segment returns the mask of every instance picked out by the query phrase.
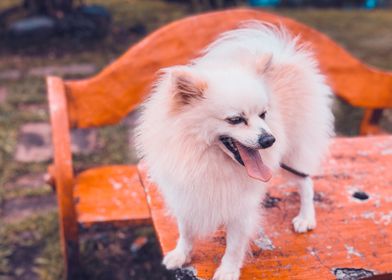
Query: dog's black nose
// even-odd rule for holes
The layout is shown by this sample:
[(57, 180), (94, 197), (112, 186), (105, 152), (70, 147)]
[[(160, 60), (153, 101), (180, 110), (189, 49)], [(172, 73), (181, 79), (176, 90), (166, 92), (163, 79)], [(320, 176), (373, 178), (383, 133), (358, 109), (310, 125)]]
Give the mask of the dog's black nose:
[(275, 137), (269, 134), (264, 134), (262, 135), (261, 135), (258, 141), (261, 147), (262, 148), (264, 149), (269, 147), (272, 146), (275, 141)]

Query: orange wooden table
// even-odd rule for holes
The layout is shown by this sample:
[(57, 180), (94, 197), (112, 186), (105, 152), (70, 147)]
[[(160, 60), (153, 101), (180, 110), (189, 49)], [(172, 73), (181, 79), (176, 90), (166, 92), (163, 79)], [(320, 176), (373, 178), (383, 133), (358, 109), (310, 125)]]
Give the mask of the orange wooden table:
[[(359, 276), (368, 276), (392, 272), (392, 136), (378, 136), (374, 137), (344, 138), (335, 139), (331, 148), (331, 156), (326, 159), (322, 173), (315, 177), (315, 202), (318, 220), (318, 226), (314, 231), (304, 234), (293, 233), (291, 221), (300, 208), (299, 197), (295, 187), (284, 182), (279, 178), (274, 178), (269, 188), (267, 197), (264, 203), (263, 233), (260, 226), (260, 236), (256, 241), (242, 270), (242, 279), (335, 279), (344, 275), (353, 277), (337, 279), (355, 279)], [(214, 235), (210, 240), (197, 242), (190, 266), (187, 270), (177, 271), (178, 279), (210, 279), (223, 254), (225, 241), (223, 229)], [(148, 180), (144, 167), (139, 168), (150, 206), (155, 229), (164, 255), (175, 247), (178, 234), (175, 222), (167, 213), (164, 203), (154, 184)]]

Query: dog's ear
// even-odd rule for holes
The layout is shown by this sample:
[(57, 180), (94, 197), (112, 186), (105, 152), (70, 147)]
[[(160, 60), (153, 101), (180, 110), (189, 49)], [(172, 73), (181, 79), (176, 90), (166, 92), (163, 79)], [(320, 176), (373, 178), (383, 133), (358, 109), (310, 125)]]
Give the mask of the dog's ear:
[(272, 53), (266, 53), (261, 56), (256, 63), (256, 69), (257, 73), (261, 75), (267, 72), (271, 67), (273, 61), (273, 57)]
[(172, 80), (172, 88), (174, 101), (179, 105), (187, 105), (192, 103), (193, 101), (202, 99), (204, 96), (204, 92), (208, 85), (188, 69), (182, 68), (179, 69), (175, 69), (171, 72)]

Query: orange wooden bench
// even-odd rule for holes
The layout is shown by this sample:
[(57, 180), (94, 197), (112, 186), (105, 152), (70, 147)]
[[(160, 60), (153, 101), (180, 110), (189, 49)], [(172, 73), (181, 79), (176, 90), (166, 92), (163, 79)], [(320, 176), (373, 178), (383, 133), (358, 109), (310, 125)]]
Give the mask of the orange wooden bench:
[[(301, 35), (302, 40), (312, 43), (322, 67), (337, 95), (352, 105), (365, 108), (366, 112), (361, 124), (361, 134), (372, 134), (381, 132), (378, 123), (382, 109), (392, 107), (392, 74), (366, 66), (326, 36), (309, 27), (287, 18), (255, 10), (239, 9), (194, 16), (180, 20), (161, 28), (132, 47), (121, 57), (97, 75), (85, 80), (65, 81), (57, 77), (47, 77), (48, 94), (54, 146), (54, 163), (49, 169), (57, 190), (61, 236), (67, 278), (72, 280), (78, 268), (78, 224), (122, 221), (134, 224), (153, 223), (164, 254), (175, 245), (177, 233), (172, 220), (164, 214), (164, 205), (154, 185), (146, 180), (144, 169), (133, 166), (106, 166), (87, 170), (76, 176), (73, 172), (69, 129), (103, 126), (117, 123), (143, 101), (157, 72), (162, 67), (185, 63), (193, 58), (221, 32), (234, 28), (243, 20), (255, 19), (286, 25), (292, 33)], [(251, 251), (258, 257), (250, 259), (244, 267), (242, 277), (248, 279), (334, 279), (337, 274), (363, 273), (378, 274), (392, 271), (392, 174), (392, 135), (365, 138), (335, 139), (332, 149), (332, 156), (326, 161), (324, 173), (316, 178), (317, 206), (319, 226), (315, 231), (303, 235), (293, 234), (289, 223), (299, 205), (297, 194), (290, 188), (284, 190), (282, 183), (276, 177), (267, 202), (265, 235)], [(178, 271), (203, 278), (209, 278), (217, 264), (215, 260), (222, 254), (224, 240), (220, 232), (210, 241), (200, 243), (197, 247), (192, 264), (194, 272)], [(352, 197), (357, 188), (371, 195), (366, 201), (360, 201)]]

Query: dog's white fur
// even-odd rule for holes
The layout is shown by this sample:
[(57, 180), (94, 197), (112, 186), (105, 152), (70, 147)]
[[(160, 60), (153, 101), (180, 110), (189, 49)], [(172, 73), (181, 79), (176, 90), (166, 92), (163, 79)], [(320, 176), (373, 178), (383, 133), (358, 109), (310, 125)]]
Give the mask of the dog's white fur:
[[(261, 128), (275, 136), (276, 141), (271, 148), (259, 150), (264, 163), (276, 173), (281, 162), (302, 172), (312, 174), (316, 171), (323, 156), (327, 150), (329, 139), (333, 132), (333, 117), (331, 111), (331, 92), (319, 70), (318, 65), (309, 48), (298, 43), (298, 38), (290, 35), (285, 28), (258, 22), (249, 22), (238, 29), (225, 33), (205, 50), (201, 57), (184, 66), (176, 66), (164, 69), (142, 111), (141, 121), (137, 129), (137, 147), (148, 168), (151, 179), (157, 183), (168, 208), (177, 220), (180, 234), (177, 247), (166, 255), (163, 262), (168, 269), (177, 268), (190, 261), (193, 239), (211, 234), (222, 224), (227, 230), (226, 251), (213, 279), (238, 279), (248, 243), (260, 221), (259, 206), (265, 191), (265, 184), (248, 176), (244, 167), (236, 162), (218, 140), (220, 135), (227, 135), (250, 147), (256, 147)], [(310, 178), (301, 178), (285, 172), (300, 185), (301, 205), (299, 215), (292, 220), (295, 231), (304, 232), (314, 228), (316, 224), (313, 202), (313, 184)], [(176, 84), (182, 76), (195, 87), (195, 96), (186, 96), (186, 100), (179, 102)], [(227, 123), (224, 119), (241, 112), (245, 113), (249, 124), (234, 125)], [(266, 110), (267, 114), (263, 121), (258, 115)]]

